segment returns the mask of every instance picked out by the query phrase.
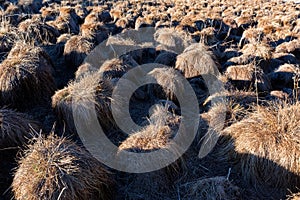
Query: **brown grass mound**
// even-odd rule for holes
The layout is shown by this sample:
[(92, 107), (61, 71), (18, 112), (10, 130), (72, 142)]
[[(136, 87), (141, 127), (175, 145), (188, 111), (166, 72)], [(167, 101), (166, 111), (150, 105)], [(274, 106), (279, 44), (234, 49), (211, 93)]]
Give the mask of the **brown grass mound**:
[(236, 200), (241, 199), (240, 191), (239, 187), (238, 187), (234, 185), (225, 177), (214, 177), (210, 178), (206, 178), (202, 179), (196, 181), (183, 184), (181, 187), (184, 191), (184, 193), (182, 197), (183, 200), (191, 200), (196, 199), (203, 200), (201, 199), (212, 200)]
[(263, 37), (264, 33), (263, 35), (263, 30), (256, 28), (249, 28), (244, 31), (239, 43), (239, 47), (243, 47), (242, 46), (245, 41), (245, 40), (250, 43), (257, 43), (261, 41)]
[(57, 39), (57, 44), (60, 43), (66, 43), (72, 36), (73, 35), (67, 33), (65, 34), (60, 35)]
[(77, 4), (75, 7), (75, 12), (77, 16), (78, 16), (80, 20), (78, 21), (83, 22), (86, 17), (88, 14), (88, 12), (86, 8), (85, 7), (85, 6)]
[(36, 17), (34, 18), (25, 20), (19, 24), (18, 29), (24, 36), (25, 40), (29, 42), (32, 41), (36, 41), (42, 44), (48, 44), (50, 43), (55, 44), (56, 42), (56, 38), (59, 36), (59, 32), (54, 28), (45, 23), (43, 23), (41, 18), (40, 17)]
[(73, 114), (79, 115), (77, 116), (84, 121), (89, 120), (90, 116), (89, 112), (95, 109), (97, 113), (99, 121), (103, 127), (105, 129), (111, 128), (111, 124), (113, 123), (113, 119), (111, 115), (110, 106), (110, 99), (112, 92), (112, 85), (108, 80), (100, 78), (98, 72), (86, 75), (77, 82), (72, 82), (65, 88), (56, 92), (52, 99), (52, 106), (55, 110), (61, 122), (65, 123), (66, 129), (70, 131), (70, 133), (76, 133), (76, 129), (74, 123)]
[(53, 9), (54, 8), (48, 7), (44, 7), (40, 9), (41, 13), (41, 17), (46, 21), (50, 21), (55, 20), (56, 16), (60, 13), (58, 11)]
[[(153, 86), (154, 85), (149, 86), (150, 92), (154, 94), (158, 97), (164, 99), (175, 100), (176, 98), (175, 94), (178, 93), (184, 89), (184, 87), (183, 83), (179, 83), (180, 78), (180, 73), (176, 70), (173, 68), (164, 67), (166, 68), (156, 68), (149, 72), (148, 75), (155, 80), (160, 86), (161, 87)], [(160, 88), (162, 88), (162, 92)]]
[(224, 124), (224, 128), (228, 127), (230, 125), (239, 121), (245, 116), (246, 110), (243, 106), (233, 100), (224, 99), (224, 103), (218, 103), (212, 106), (207, 113), (202, 113), (201, 116), (204, 120), (213, 125), (215, 125), (217, 124), (213, 121), (223, 114), (226, 113), (225, 118)]
[(269, 79), (260, 68), (256, 67), (253, 63), (248, 65), (237, 65), (228, 67), (225, 73), (230, 82), (238, 89), (241, 90), (250, 90), (255, 91), (256, 89), (256, 82), (257, 84), (257, 90), (260, 92), (266, 92), (270, 91), (271, 87), (271, 84)]
[(79, 18), (76, 13), (74, 9), (75, 8), (67, 7), (61, 7), (59, 11), (59, 16), (53, 21), (46, 22), (48, 23), (47, 24), (57, 29), (61, 34), (68, 33), (78, 34), (79, 32), (79, 25), (78, 20)]
[(206, 44), (210, 46), (216, 43), (217, 41), (218, 43), (218, 40), (215, 35), (216, 30), (215, 29), (214, 27), (208, 27), (203, 29), (199, 32), (193, 33), (194, 36), (197, 35), (201, 38), (200, 39), (201, 42)]
[(92, 64), (87, 63), (83, 63), (85, 64), (80, 65), (77, 70), (75, 74), (75, 78), (78, 79), (79, 79), (90, 73), (92, 73), (96, 71), (97, 71), (99, 70), (91, 65)]
[[(124, 141), (123, 141), (119, 147), (119, 151), (139, 152), (144, 152), (142, 153), (157, 151), (155, 150), (163, 149), (173, 154), (177, 155), (178, 151), (170, 146), (171, 142), (171, 139), (177, 131), (180, 119), (179, 117), (168, 112), (166, 107), (159, 106), (155, 107), (149, 121), (151, 123), (139, 132), (132, 134)], [(127, 180), (126, 187), (120, 189), (126, 191), (126, 196), (130, 199), (137, 199), (143, 195), (143, 199), (165, 199), (172, 195), (167, 193), (172, 191), (170, 190), (180, 175), (184, 167), (183, 159), (179, 159), (167, 167), (153, 172), (138, 174), (131, 174)], [(157, 158), (163, 160), (166, 158)], [(127, 162), (135, 162), (130, 160)]]
[(299, 122), (300, 118), (299, 111), (300, 106), (299, 102), (294, 105), (284, 104), (282, 105), (278, 103), (276, 104), (272, 104), (267, 107), (258, 106), (255, 111), (246, 118), (241, 121), (234, 124), (223, 131), (221, 134), (230, 138), (225, 149), (229, 150), (229, 157), (240, 163), (239, 169), (241, 169), (244, 178), (253, 182), (259, 182), (276, 187), (287, 186), (291, 188), (299, 186), (300, 180), (300, 165), (299, 158), (300, 154), (299, 141)]
[(219, 74), (218, 67), (213, 58), (215, 58), (214, 57), (211, 51), (206, 50), (207, 48), (201, 44), (194, 44), (189, 47), (181, 54), (177, 56), (177, 59), (175, 68), (179, 70), (183, 73), (186, 78), (190, 78), (205, 74), (210, 74), (217, 75)]
[(41, 48), (18, 42), (10, 52), (6, 60), (1, 63), (0, 78), (1, 103), (6, 105), (10, 105), (15, 108), (22, 110), (37, 104), (48, 102), (50, 98), (53, 94), (56, 87), (52, 75), (53, 69), (51, 61), (49, 57)]
[(108, 187), (111, 182), (109, 178), (108, 173), (95, 158), (91, 156), (88, 152), (83, 149), (70, 140), (56, 136), (53, 133), (47, 137), (41, 136), (33, 139), (34, 143), (28, 146), (28, 150), (25, 151), (25, 156), (19, 160), (19, 166), (15, 173), (12, 185), (12, 189), (16, 199), (21, 200), (25, 199), (30, 200), (49, 199), (47, 200), (68, 199), (76, 199), (80, 200), (91, 199), (106, 199), (110, 196)]
[(156, 31), (154, 35), (154, 39), (159, 43), (164, 46), (166, 50), (172, 50), (179, 53), (183, 51), (186, 47), (191, 44), (191, 38), (183, 31), (175, 31), (175, 29), (173, 28), (161, 28)]
[(170, 127), (166, 126), (158, 127), (154, 125), (150, 125), (142, 131), (134, 134), (132, 135), (121, 144), (119, 148), (120, 151), (125, 150), (135, 152), (147, 152), (159, 149), (166, 148), (167, 148), (167, 144), (169, 139), (171, 136), (171, 131)]
[(106, 39), (107, 39), (109, 34), (109, 30), (103, 26), (99, 23), (95, 23), (93, 24), (82, 24), (80, 28), (80, 33), (83, 37), (91, 39), (97, 43), (98, 44), (102, 42)]
[(243, 54), (248, 55), (253, 55), (265, 60), (268, 60), (272, 58), (273, 50), (273, 48), (269, 45), (265, 43), (261, 42), (259, 43), (253, 43), (247, 44), (244, 46), (242, 50)]
[(100, 66), (99, 72), (102, 73), (103, 73), (103, 77), (110, 79), (116, 78), (120, 78), (127, 72), (134, 67), (126, 63), (126, 60), (124, 63), (124, 60), (115, 58), (110, 60), (105, 61), (101, 67)]
[[(125, 54), (131, 56), (133, 60), (134, 60), (138, 63), (142, 63), (145, 58), (143, 54), (145, 53), (145, 49), (143, 48), (147, 48), (147, 44), (143, 43), (144, 42), (138, 41), (145, 39), (140, 36), (137, 36), (133, 35), (137, 32), (128, 31), (130, 32), (126, 32), (119, 37), (120, 36), (110, 36), (107, 41), (106, 45), (111, 47), (111, 49), (110, 56), (114, 55), (115, 58), (116, 54), (118, 56), (122, 56), (120, 55), (124, 54), (124, 50), (129, 53)], [(132, 50), (132, 49), (136, 49), (137, 50)], [(134, 38), (134, 40), (131, 39)]]
[(16, 146), (24, 144), (27, 140), (33, 136), (33, 133), (30, 133), (31, 128), (35, 131), (39, 131), (39, 127), (37, 122), (31, 119), (28, 115), (11, 110), (9, 109), (3, 108), (1, 109), (0, 110), (0, 116), (1, 120), (0, 124), (1, 128), (0, 135), (0, 148)]
[(160, 105), (154, 107), (150, 116), (148, 123), (151, 123), (139, 132), (133, 134), (128, 137), (119, 147), (119, 151), (125, 150), (135, 152), (149, 152), (155, 150), (164, 148), (169, 149), (169, 142), (171, 142), (171, 138), (174, 137), (179, 127), (180, 117), (170, 113), (168, 110), (168, 108)]
[(65, 45), (64, 52), (65, 61), (68, 66), (73, 69), (75, 69), (82, 64), (82, 63), (86, 57), (91, 51), (92, 50), (94, 45), (88, 40), (85, 38), (81, 36), (72, 36), (67, 42)]
[(276, 47), (276, 52), (279, 53), (291, 53), (298, 50), (299, 52), (300, 46), (300, 39), (296, 39), (288, 42), (285, 42), (281, 44)]

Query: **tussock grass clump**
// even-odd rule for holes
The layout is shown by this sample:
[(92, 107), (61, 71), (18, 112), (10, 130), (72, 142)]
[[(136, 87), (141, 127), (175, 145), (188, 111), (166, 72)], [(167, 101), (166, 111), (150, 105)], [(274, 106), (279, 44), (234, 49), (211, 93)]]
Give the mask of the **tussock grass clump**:
[(158, 149), (167, 148), (167, 144), (170, 136), (171, 136), (171, 131), (170, 127), (166, 126), (158, 127), (154, 125), (150, 125), (144, 130), (140, 132), (133, 134), (120, 145), (119, 150), (129, 150), (133, 152), (145, 152), (154, 150)]
[(229, 105), (232, 104), (238, 104), (243, 106), (244, 107), (248, 107), (254, 103), (257, 103), (257, 95), (255, 92), (238, 90), (226, 91), (226, 90), (223, 92), (217, 93), (210, 96), (205, 100), (204, 105), (212, 105), (210, 104), (214, 101), (217, 102), (222, 98), (224, 98), (225, 102), (229, 103)]
[(109, 190), (109, 186), (111, 183), (108, 173), (95, 158), (82, 148), (78, 146), (73, 142), (65, 138), (56, 136), (52, 133), (47, 137), (41, 135), (38, 137), (33, 139), (33, 143), (28, 145), (28, 149), (24, 152), (24, 156), (19, 161), (19, 165), (15, 173), (12, 185), (12, 189), (17, 200), (21, 200), (25, 199), (30, 200), (36, 200), (45, 199), (49, 200), (66, 199), (76, 199), (80, 200), (91, 199), (106, 199), (110, 197)]
[(239, 43), (239, 47), (243, 47), (241, 46), (246, 42), (253, 43), (257, 43), (261, 41), (264, 35), (263, 30), (258, 28), (248, 28), (250, 29), (246, 29), (243, 33)]
[(27, 140), (33, 136), (33, 133), (29, 130), (33, 129), (35, 131), (39, 131), (39, 123), (31, 119), (31, 117), (27, 115), (10, 109), (5, 108), (1, 108), (3, 109), (0, 109), (0, 124), (1, 128), (0, 135), (0, 148), (16, 146), (24, 144)]
[[(165, 68), (156, 68), (149, 72), (148, 75), (153, 78), (159, 85), (159, 87), (154, 86), (150, 86), (150, 91), (148, 92), (153, 92), (154, 94), (160, 98), (164, 99), (175, 100), (176, 98), (175, 94), (178, 93), (184, 89), (184, 87), (183, 83), (179, 83), (180, 77), (180, 73), (176, 70), (173, 68), (163, 67)], [(161, 90), (162, 87), (162, 92)]]
[(64, 44), (72, 37), (72, 35), (67, 33), (65, 34), (61, 34), (57, 39), (57, 44), (61, 43)]
[(38, 16), (36, 16), (31, 19), (27, 19), (27, 20), (21, 22), (18, 26), (18, 30), (24, 35), (23, 37), (28, 41), (37, 41), (42, 44), (48, 44), (50, 43), (55, 44), (56, 42), (56, 38), (61, 34), (55, 28), (50, 26), (47, 24), (42, 22), (42, 19)]
[(159, 105), (154, 107), (154, 108), (150, 114), (149, 122), (150, 124), (140, 131), (131, 135), (124, 141), (123, 141), (119, 147), (119, 151), (125, 150), (135, 152), (149, 152), (155, 150), (164, 148), (168, 149), (169, 145), (168, 143), (171, 142), (171, 138), (175, 136), (177, 129), (178, 131), (180, 121), (180, 117), (174, 114), (171, 114), (168, 110), (168, 108), (161, 105)]
[(49, 57), (41, 48), (32, 46), (18, 41), (10, 52), (7, 58), (1, 63), (0, 76), (0, 84), (1, 96), (0, 94), (1, 103), (6, 105), (10, 105), (15, 108), (22, 110), (38, 104), (44, 103), (48, 102), (50, 98), (53, 94), (56, 88), (54, 81), (52, 76), (53, 68), (51, 61)]
[(194, 44), (189, 47), (187, 47), (183, 53), (178, 55), (177, 57), (176, 64), (175, 68), (181, 71), (186, 78), (190, 78), (205, 74), (210, 74), (217, 75), (219, 74), (218, 67), (215, 61), (214, 62), (214, 57), (211, 51), (207, 50), (207, 46), (206, 48), (203, 44)]
[(299, 43), (300, 39), (296, 39), (288, 42), (285, 42), (277, 46), (275, 52), (280, 53), (290, 53), (294, 52), (298, 50), (299, 52), (300, 46), (300, 41)]
[(265, 107), (261, 106), (257, 106), (255, 111), (239, 122), (236, 123), (225, 129), (222, 133), (222, 135), (228, 137), (230, 142), (228, 142), (225, 149), (229, 150), (229, 157), (235, 161), (239, 162), (239, 166), (245, 179), (256, 183), (259, 182), (270, 185), (274, 187), (282, 187), (282, 186), (291, 188), (299, 186), (300, 180), (300, 165), (299, 158), (300, 154), (299, 143), (300, 139), (299, 134), (299, 123), (300, 117), (299, 112), (300, 104), (291, 105), (284, 103), (275, 103)]
[(201, 117), (206, 121), (212, 124), (216, 124), (213, 121), (223, 114), (226, 113), (225, 116), (224, 128), (228, 127), (228, 126), (241, 120), (246, 114), (246, 108), (241, 105), (233, 100), (228, 99), (224, 99), (224, 102), (222, 103), (217, 103), (210, 108), (208, 112), (201, 114)]
[(248, 64), (250, 65), (239, 65), (231, 66), (227, 68), (225, 74), (228, 79), (237, 89), (242, 90), (250, 90), (255, 91), (256, 89), (260, 92), (266, 92), (270, 91), (271, 87), (271, 83), (269, 79), (260, 68), (259, 68), (253, 64)]
[(268, 60), (272, 58), (273, 50), (274, 50), (271, 46), (266, 43), (262, 42), (258, 43), (254, 43), (246, 44), (243, 48), (242, 50), (243, 54), (248, 55), (253, 55), (265, 60)]
[(84, 37), (75, 35), (76, 36), (73, 36), (66, 42), (64, 50), (64, 56), (66, 64), (72, 69), (75, 69), (82, 64), (82, 63), (88, 54), (90, 53), (94, 46), (90, 41), (85, 38)]
[[(103, 77), (110, 79), (116, 78), (120, 78), (127, 72), (135, 66), (132, 66), (128, 63), (124, 62), (124, 60), (115, 58), (114, 59), (108, 60), (103, 63), (99, 70), (99, 73), (103, 73)], [(135, 65), (137, 65), (137, 64), (134, 60)], [(129, 57), (131, 56), (126, 56)]]
[(191, 44), (192, 39), (183, 31), (175, 31), (175, 29), (173, 28), (160, 28), (155, 32), (154, 37), (155, 40), (162, 45), (163, 45), (166, 50), (172, 50), (178, 53), (182, 52), (183, 50)]
[(237, 200), (241, 198), (240, 188), (234, 185), (225, 177), (220, 176), (220, 177), (205, 178), (191, 182), (181, 185), (181, 187), (185, 190), (185, 194), (183, 196), (182, 194), (182, 199), (187, 200), (197, 199), (218, 200)]
[(98, 71), (98, 69), (92, 66), (92, 65), (88, 63), (83, 63), (85, 64), (80, 65), (77, 70), (75, 74), (75, 78), (78, 79), (79, 79), (83, 77), (87, 74), (92, 73), (96, 71)]
[[(179, 117), (168, 112), (166, 107), (158, 106), (154, 108), (149, 120), (150, 124), (140, 131), (132, 134), (124, 141), (123, 141), (119, 147), (119, 152), (126, 151), (139, 153), (143, 152), (144, 153), (152, 152), (163, 149), (175, 155), (179, 154), (176, 148), (172, 148), (170, 139), (177, 133), (180, 119)], [(181, 158), (167, 167), (153, 172), (138, 174), (131, 174), (127, 180), (126, 187), (120, 189), (123, 191), (127, 191), (126, 196), (131, 199), (136, 199), (142, 196), (147, 199), (165, 199), (175, 182), (181, 174), (184, 168), (184, 162)], [(159, 163), (159, 159), (163, 160), (166, 158), (157, 158)], [(130, 160), (127, 162), (135, 162)]]
[(8, 20), (12, 25), (17, 26), (17, 25), (20, 21), (21, 16), (20, 18), (21, 11), (20, 7), (14, 4), (10, 3), (7, 7), (4, 13), (5, 17), (6, 15)]
[(93, 23), (95, 24), (82, 24), (80, 28), (80, 33), (83, 37), (88, 38), (94, 41), (98, 44), (107, 39), (109, 34), (109, 30), (102, 25), (103, 24), (97, 23)]
[(59, 10), (59, 15), (54, 21), (50, 21), (46, 23), (52, 26), (58, 30), (61, 34), (68, 33), (78, 34), (79, 32), (79, 25), (78, 20), (79, 18), (76, 13), (74, 8), (69, 7), (65, 6), (67, 7), (61, 7)]
[(79, 22), (82, 23), (84, 22), (84, 20), (88, 14), (88, 12), (85, 6), (77, 4), (74, 9), (75, 9), (75, 12), (79, 19)]
[[(145, 51), (147, 47), (147, 43), (139, 40), (144, 40), (147, 38), (142, 38), (140, 35), (136, 36), (136, 32), (132, 31), (127, 31), (129, 32), (126, 32), (120, 36), (109, 36), (109, 37), (106, 44), (107, 46), (111, 46), (111, 55), (118, 56), (122, 56), (125, 52), (129, 52), (125, 55), (129, 55), (134, 60), (138, 63), (141, 64), (143, 61), (145, 57), (144, 58)], [(133, 41), (132, 37), (133, 38), (135, 39)], [(132, 50), (135, 49), (137, 50)]]
[(52, 99), (52, 106), (61, 122), (65, 123), (67, 129), (72, 133), (76, 133), (76, 129), (74, 125), (73, 114), (77, 115), (81, 120), (86, 121), (90, 119), (90, 112), (96, 109), (97, 116), (103, 128), (111, 128), (113, 121), (111, 114), (110, 105), (110, 99), (112, 92), (112, 85), (108, 80), (100, 78), (99, 74), (95, 72), (96, 73), (88, 74), (76, 82), (71, 82), (68, 86), (63, 89), (56, 92)]

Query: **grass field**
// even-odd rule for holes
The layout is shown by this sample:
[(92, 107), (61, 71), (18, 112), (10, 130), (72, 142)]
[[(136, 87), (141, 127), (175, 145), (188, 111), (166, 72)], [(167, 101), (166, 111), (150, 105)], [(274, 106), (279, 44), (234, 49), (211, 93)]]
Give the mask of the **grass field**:
[[(284, 0), (129, 0), (86, 1), (82, 0), (69, 1), (47, 0), (10, 0), (0, 2), (0, 199), (33, 200), (69, 200), (102, 199), (151, 200), (155, 199), (172, 200), (296, 200), (300, 198), (300, 2)], [(121, 171), (100, 161), (87, 146), (86, 140), (78, 130), (78, 121), (87, 122), (85, 126), (93, 131), (93, 111), (107, 138), (117, 146), (117, 156), (127, 152), (146, 155), (162, 150), (177, 158), (174, 162), (157, 170), (143, 173), (132, 173)], [(181, 125), (187, 121), (183, 110), (188, 107), (199, 107), (193, 120), (199, 123), (192, 144), (182, 153), (180, 144), (173, 139), (183, 130), (183, 141), (190, 139), (192, 123), (181, 129)], [(139, 85), (139, 78), (145, 73), (149, 80), (155, 80), (157, 84)], [(210, 144), (211, 149), (202, 157), (198, 156), (203, 146)], [(163, 163), (167, 158), (158, 156), (151, 165)], [(137, 162), (135, 156), (127, 160), (128, 167)], [(126, 87), (114, 95), (119, 83)], [(142, 127), (140, 131), (130, 125), (131, 121)], [(192, 89), (193, 94), (186, 94), (187, 86)], [(123, 83), (123, 77), (132, 77)], [(129, 75), (136, 69), (137, 75)], [(96, 147), (99, 152), (103, 147)], [(147, 66), (153, 67), (149, 72)]]

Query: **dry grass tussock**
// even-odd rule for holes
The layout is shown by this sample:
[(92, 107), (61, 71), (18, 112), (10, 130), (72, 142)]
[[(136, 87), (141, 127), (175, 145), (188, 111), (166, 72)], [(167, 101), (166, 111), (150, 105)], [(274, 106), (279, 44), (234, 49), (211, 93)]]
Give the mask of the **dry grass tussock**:
[(108, 188), (112, 181), (109, 177), (107, 171), (102, 167), (100, 162), (98, 161), (82, 148), (78, 146), (73, 142), (65, 138), (56, 136), (52, 133), (47, 137), (40, 135), (40, 136), (32, 140), (32, 144), (28, 145), (28, 149), (24, 152), (24, 156), (19, 161), (19, 166), (16, 170), (12, 185), (12, 189), (17, 200), (36, 200), (45, 199), (49, 200), (66, 199), (76, 199), (80, 200), (91, 199), (106, 199), (110, 197), (110, 194)]
[[(1, 128), (0, 135), (0, 146), (1, 148), (5, 147), (9, 147), (21, 145), (23, 144), (30, 138), (34, 135), (33, 132), (36, 131), (39, 131), (39, 123), (31, 119), (31, 117), (27, 115), (10, 109), (5, 108), (1, 108), (3, 109), (0, 109), (0, 124)], [(30, 131), (32, 129), (35, 131)]]
[(87, 39), (81, 36), (76, 35), (74, 36), (73, 36), (66, 42), (63, 55), (64, 55), (65, 61), (68, 66), (73, 69), (75, 69), (82, 64), (82, 63), (86, 57), (92, 50), (94, 46), (94, 44), (92, 43)]
[(158, 87), (154, 85), (149, 86), (149, 92), (162, 99), (176, 100), (176, 94), (178, 94), (184, 90), (184, 85), (180, 80), (180, 73), (176, 70), (173, 68), (165, 67), (163, 68), (156, 68), (149, 72), (148, 75), (150, 79), (151, 76), (151, 79), (155, 80), (156, 83), (160, 85), (160, 87)]
[(66, 128), (72, 133), (76, 133), (76, 129), (74, 125), (73, 118), (73, 114), (79, 115), (77, 116), (84, 121), (91, 119), (90, 112), (96, 109), (96, 111), (99, 121), (104, 128), (109, 128), (113, 122), (113, 119), (111, 115), (110, 104), (110, 100), (112, 92), (112, 85), (108, 80), (100, 78), (99, 73), (95, 72), (97, 73), (88, 74), (83, 77), (77, 82), (71, 82), (68, 86), (63, 89), (56, 92), (52, 99), (52, 106), (55, 110), (60, 120), (66, 123)]
[(157, 42), (165, 48), (165, 50), (171, 50), (177, 52), (175, 53), (180, 53), (193, 42), (190, 36), (188, 35), (183, 31), (177, 31), (173, 28), (161, 28), (155, 31), (154, 38), (156, 42)]
[(210, 200), (237, 200), (241, 198), (240, 188), (234, 185), (229, 181), (227, 177), (223, 177), (219, 177), (205, 178), (191, 182), (186, 183), (184, 184), (180, 187), (184, 194), (182, 195), (181, 196), (183, 200), (203, 199)]
[(147, 152), (163, 148), (167, 149), (170, 147), (168, 142), (171, 142), (171, 138), (175, 137), (176, 132), (178, 129), (180, 121), (180, 117), (170, 113), (167, 109), (168, 108), (161, 105), (159, 105), (154, 107), (153, 111), (150, 115), (149, 122), (150, 124), (140, 131), (129, 136), (119, 147), (120, 151), (124, 150), (136, 152)]
[(300, 39), (294, 39), (294, 40), (287, 42), (285, 42), (277, 46), (275, 52), (280, 53), (288, 53), (293, 52), (300, 49)]
[(86, 38), (90, 38), (89, 39), (94, 41), (98, 44), (107, 39), (109, 34), (109, 30), (103, 26), (99, 23), (95, 23), (93, 24), (82, 24), (80, 28), (80, 35), (81, 35)]
[[(116, 78), (120, 78), (127, 72), (134, 67), (129, 64), (128, 64), (121, 59), (113, 58), (115, 59), (108, 60), (103, 63), (99, 70), (99, 73), (103, 73), (103, 77), (110, 79)], [(130, 57), (129, 55), (128, 57)], [(133, 62), (135, 62), (134, 60)]]
[(79, 66), (75, 74), (75, 78), (78, 79), (79, 79), (83, 77), (88, 74), (92, 73), (96, 71), (97, 71), (99, 70), (90, 64), (88, 63), (83, 63), (83, 64)]
[[(166, 107), (160, 106), (154, 107), (154, 109), (149, 120), (150, 124), (140, 131), (132, 134), (124, 141), (123, 141), (119, 147), (119, 152), (127, 151), (131, 152), (142, 153), (153, 152), (157, 150), (165, 150), (174, 155), (174, 156), (178, 155), (177, 149), (171, 146), (171, 138), (177, 133), (180, 118), (168, 112)], [(175, 182), (184, 170), (184, 162), (182, 158), (168, 166), (160, 170), (152, 172), (140, 174), (131, 174), (127, 180), (126, 178), (127, 184), (120, 189), (126, 191), (125, 196), (130, 199), (139, 199), (141, 196), (146, 199), (171, 199), (171, 196), (167, 194), (173, 186)], [(166, 159), (162, 157), (156, 159), (163, 161)], [(130, 160), (127, 162), (134, 162)]]
[(6, 59), (1, 63), (0, 77), (1, 99), (2, 103), (8, 105), (21, 109), (25, 109), (29, 106), (35, 105), (38, 103), (44, 103), (50, 99), (56, 88), (54, 81), (52, 76), (53, 68), (51, 61), (49, 57), (40, 47), (35, 47), (18, 41), (8, 55)]
[(221, 115), (225, 113), (226, 113), (225, 118), (224, 129), (232, 124), (237, 122), (244, 118), (247, 112), (246, 108), (242, 106), (239, 102), (235, 102), (235, 101), (231, 99), (224, 99), (224, 102), (222, 103), (217, 103), (211, 106), (211, 107), (208, 112), (201, 114), (201, 117), (205, 120), (211, 124), (215, 124), (217, 123), (213, 121), (219, 118), (217, 117)]
[(190, 78), (205, 74), (210, 74), (217, 75), (219, 74), (218, 67), (215, 61), (214, 60), (214, 56), (211, 51), (205, 50), (208, 48), (200, 44), (195, 44), (188, 47), (187, 48), (183, 53), (178, 55), (177, 57), (176, 64), (175, 68), (181, 71), (186, 78)]
[(300, 164), (299, 158), (300, 156), (300, 150), (299, 143), (300, 139), (299, 135), (299, 123), (300, 117), (299, 112), (300, 104), (298, 103), (292, 105), (285, 103), (271, 103), (268, 107), (259, 106), (255, 107), (254, 113), (249, 113), (249, 116), (225, 129), (221, 134), (224, 136), (229, 137), (229, 142), (225, 142), (226, 146), (223, 153), (228, 153), (229, 157), (234, 160), (240, 162), (240, 168), (242, 171), (244, 178), (253, 182), (259, 182), (270, 185), (274, 187), (287, 186), (292, 189), (294, 187), (299, 186)]
[(243, 54), (248, 55), (253, 55), (265, 60), (268, 60), (272, 58), (273, 50), (273, 48), (269, 45), (265, 43), (261, 42), (259, 43), (253, 43), (247, 44), (244, 46), (242, 50)]
[(246, 65), (237, 65), (231, 66), (227, 68), (225, 74), (228, 79), (233, 86), (240, 90), (248, 90), (262, 92), (269, 92), (271, 89), (271, 83), (268, 77), (264, 74), (263, 70), (262, 70), (254, 64), (250, 64)]
[(61, 7), (59, 10), (59, 16), (53, 21), (51, 21), (47, 22), (47, 24), (57, 29), (61, 34), (65, 33), (69, 33), (78, 34), (79, 32), (78, 17), (74, 9), (75, 8), (67, 7)]
[(23, 21), (18, 25), (18, 29), (23, 36), (25, 40), (26, 41), (31, 42), (29, 41), (38, 42), (41, 44), (55, 44), (57, 37), (61, 34), (53, 27), (41, 21), (43, 20), (38, 16), (27, 20)]

